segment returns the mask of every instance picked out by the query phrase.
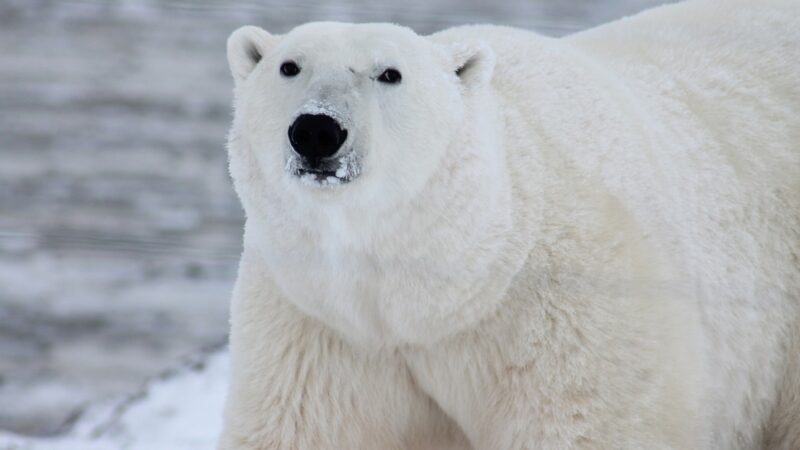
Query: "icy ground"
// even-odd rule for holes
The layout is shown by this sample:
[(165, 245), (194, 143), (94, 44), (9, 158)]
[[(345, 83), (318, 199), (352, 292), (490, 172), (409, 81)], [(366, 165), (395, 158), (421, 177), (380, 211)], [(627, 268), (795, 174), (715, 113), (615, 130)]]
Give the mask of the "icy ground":
[(101, 404), (88, 411), (68, 435), (57, 438), (30, 438), (0, 433), (0, 450), (196, 450), (213, 448), (221, 427), (221, 416), (227, 384), (228, 357), (226, 352), (220, 350), (203, 362), (199, 361), (186, 366), (176, 373), (154, 380), (140, 393), (134, 397)]

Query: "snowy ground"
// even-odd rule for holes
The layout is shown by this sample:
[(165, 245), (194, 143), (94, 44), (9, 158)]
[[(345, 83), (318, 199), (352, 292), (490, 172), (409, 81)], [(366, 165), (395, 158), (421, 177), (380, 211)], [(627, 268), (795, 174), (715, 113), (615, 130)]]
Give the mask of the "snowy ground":
[(169, 375), (153, 381), (140, 393), (130, 398), (99, 404), (87, 411), (85, 415), (67, 435), (56, 438), (28, 438), (0, 432), (0, 450), (194, 450), (212, 448), (221, 427), (221, 413), (224, 402), (228, 366), (227, 353), (220, 351), (211, 355), (204, 361), (196, 361)]
[[(0, 0), (0, 428), (20, 435), (63, 436), (62, 440), (29, 441), (0, 436), (0, 448), (71, 449), (111, 448), (172, 449), (213, 447), (225, 377), (223, 355), (212, 356), (204, 371), (186, 371), (144, 386), (145, 381), (224, 344), (227, 330), (227, 303), (240, 250), (242, 213), (230, 187), (225, 168), (224, 138), (230, 117), (231, 84), (224, 53), (226, 35), (241, 24), (258, 24), (278, 34), (309, 20), (392, 21), (425, 33), (461, 23), (489, 22), (535, 29), (550, 35), (562, 35), (651, 6), (660, 0), (405, 0), (402, 4), (385, 0), (239, 0)], [(90, 446), (86, 436), (95, 436), (96, 447)]]

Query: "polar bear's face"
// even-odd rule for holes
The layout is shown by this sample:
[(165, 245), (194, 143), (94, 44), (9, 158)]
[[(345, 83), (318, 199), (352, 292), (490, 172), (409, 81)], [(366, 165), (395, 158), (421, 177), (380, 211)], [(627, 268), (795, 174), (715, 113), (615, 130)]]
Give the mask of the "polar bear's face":
[(326, 203), (338, 201), (355, 202), (362, 207), (382, 205), (392, 208), (405, 197), (414, 196), (435, 172), (463, 121), (466, 90), (470, 82), (464, 75), (466, 68), (477, 81), (490, 64), (481, 47), (443, 46), (402, 27), (383, 24), (356, 25), (332, 23), (313, 23), (301, 26), (282, 36), (274, 36), (259, 28), (247, 26), (234, 32), (228, 43), (228, 57), (236, 85), (236, 117), (231, 135), (232, 144), (249, 148), (250, 163), (258, 164), (260, 180), (266, 190), (306, 198), (324, 199)]
[[(464, 257), (463, 242), (482, 242), (506, 226), (508, 186), (496, 131), (496, 110), (489, 82), (495, 65), (492, 50), (482, 42), (453, 42), (454, 36), (421, 37), (406, 28), (383, 24), (311, 23), (276, 37), (257, 27), (244, 27), (230, 35), (227, 55), (235, 82), (235, 115), (229, 138), (230, 174), (248, 217), (244, 247), (257, 250), (277, 286), (298, 307), (358, 341), (407, 340), (451, 331), (435, 318), (442, 317), (441, 305), (425, 303), (432, 296), (453, 307), (466, 297), (463, 283), (454, 282), (485, 271), (488, 259)], [(461, 273), (448, 284), (428, 274)]]

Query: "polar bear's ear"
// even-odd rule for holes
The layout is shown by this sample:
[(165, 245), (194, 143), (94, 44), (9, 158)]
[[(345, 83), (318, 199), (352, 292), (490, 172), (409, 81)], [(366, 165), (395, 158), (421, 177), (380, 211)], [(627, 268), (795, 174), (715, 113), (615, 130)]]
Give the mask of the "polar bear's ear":
[(227, 56), (231, 72), (236, 83), (243, 81), (253, 70), (257, 64), (268, 52), (274, 45), (277, 38), (273, 36), (266, 31), (256, 26), (243, 26), (232, 33), (227, 41)]
[(448, 46), (449, 52), (452, 58), (453, 66), (453, 70), (466, 86), (471, 87), (486, 84), (491, 80), (495, 65), (495, 55), (492, 49), (487, 44), (480, 42), (471, 42), (467, 43), (455, 43)]

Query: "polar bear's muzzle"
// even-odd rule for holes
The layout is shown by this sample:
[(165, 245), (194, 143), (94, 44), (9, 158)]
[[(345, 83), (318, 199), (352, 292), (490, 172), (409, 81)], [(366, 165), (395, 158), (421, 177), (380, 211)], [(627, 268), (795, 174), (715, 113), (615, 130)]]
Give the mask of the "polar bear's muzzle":
[(360, 165), (358, 155), (351, 149), (343, 148), (348, 136), (348, 131), (336, 118), (325, 113), (305, 113), (298, 115), (288, 129), (288, 136), (292, 151), (287, 160), (286, 169), (290, 174), (299, 178), (308, 184), (317, 185), (334, 185), (346, 183), (353, 180), (360, 172)]

